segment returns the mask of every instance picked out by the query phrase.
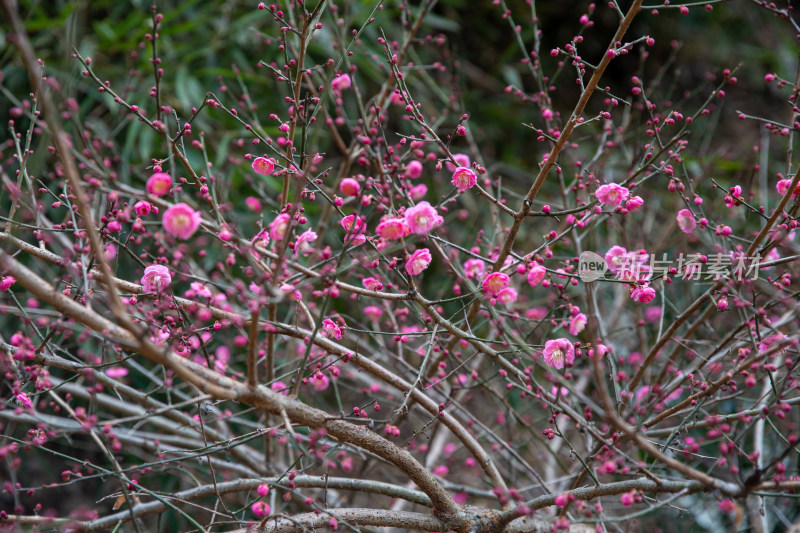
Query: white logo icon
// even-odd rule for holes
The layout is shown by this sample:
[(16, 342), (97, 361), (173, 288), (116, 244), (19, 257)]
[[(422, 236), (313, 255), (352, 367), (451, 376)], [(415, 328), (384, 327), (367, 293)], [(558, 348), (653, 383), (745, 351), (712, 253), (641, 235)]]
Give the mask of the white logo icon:
[(578, 273), (581, 280), (587, 283), (603, 278), (608, 268), (608, 266), (604, 258), (595, 252), (585, 251), (580, 254), (579, 258)]

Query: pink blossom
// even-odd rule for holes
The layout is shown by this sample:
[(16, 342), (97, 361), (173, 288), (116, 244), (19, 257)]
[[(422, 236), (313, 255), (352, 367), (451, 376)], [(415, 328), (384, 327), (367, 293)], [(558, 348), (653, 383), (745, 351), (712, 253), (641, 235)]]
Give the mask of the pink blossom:
[(453, 173), (451, 182), (460, 192), (471, 188), (475, 186), (477, 182), (477, 177), (474, 171), (469, 168), (463, 167), (457, 167)]
[(145, 216), (149, 214), (152, 209), (152, 205), (150, 202), (142, 200), (137, 202), (134, 206), (134, 210), (138, 216)]
[(604, 257), (610, 271), (618, 276), (619, 279), (634, 282), (643, 281), (649, 278), (651, 273), (649, 265), (647, 263), (649, 256), (645, 250), (632, 251), (628, 251), (623, 247), (615, 245), (606, 253)]
[(589, 357), (593, 359), (593, 360), (597, 359), (601, 359), (602, 357), (608, 353), (608, 349), (603, 343), (598, 343), (594, 347), (589, 349), (588, 353)]
[(602, 466), (598, 469), (601, 473), (612, 474), (616, 473), (618, 467), (617, 463), (611, 460), (609, 460), (604, 462)]
[(702, 271), (701, 264), (696, 262), (691, 262), (684, 265), (683, 272), (683, 279), (698, 279)]
[(270, 238), (275, 241), (282, 241), (284, 238), (290, 222), (290, 216), (286, 213), (281, 213), (269, 224)]
[[(782, 196), (786, 195), (791, 185), (792, 181), (791, 179), (785, 179), (780, 181), (776, 184), (776, 188), (779, 194)], [(800, 191), (800, 185), (792, 192), (792, 197), (795, 197)]]
[(406, 168), (405, 174), (408, 178), (415, 179), (420, 177), (423, 170), (423, 166), (421, 162), (416, 160), (411, 160), (408, 164)]
[(729, 499), (724, 499), (718, 502), (718, 507), (720, 511), (727, 514), (731, 514), (735, 512), (737, 505), (733, 500)]
[(342, 339), (343, 332), (343, 328), (339, 327), (331, 318), (325, 318), (322, 323), (322, 334), (329, 338), (334, 338), (338, 340)]
[(439, 465), (432, 470), (432, 473), (437, 476), (443, 477), (447, 475), (449, 472), (449, 468), (445, 465)]
[(629, 492), (621, 495), (621, 502), (623, 506), (632, 506), (635, 501), (635, 493), (633, 492)]
[(334, 92), (339, 93), (344, 90), (350, 88), (352, 84), (352, 81), (349, 74), (345, 73), (335, 78), (331, 81), (331, 88)]
[(262, 229), (253, 237), (251, 241), (253, 245), (261, 248), (265, 249), (269, 246), (270, 238), (269, 233), (267, 229)]
[(344, 178), (340, 183), (339, 188), (343, 195), (350, 196), (356, 196), (359, 194), (361, 187), (359, 183), (356, 179), (350, 178)]
[(468, 279), (472, 279), (475, 278), (480, 279), (485, 271), (485, 264), (483, 260), (474, 258), (467, 260), (464, 264), (464, 268), (465, 274)]
[(538, 306), (525, 311), (525, 318), (532, 320), (542, 320), (547, 314), (547, 309), (544, 307)]
[(634, 196), (626, 201), (625, 208), (629, 211), (633, 211), (641, 207), (644, 203), (643, 199), (639, 196)]
[(370, 321), (377, 322), (380, 318), (384, 312), (378, 307), (374, 306), (368, 306), (363, 309), (364, 313)]
[(262, 205), (258, 198), (252, 196), (248, 196), (245, 200), (246, 205), (251, 211), (256, 212), (261, 211)]
[(302, 293), (298, 290), (296, 290), (295, 286), (291, 284), (282, 284), (280, 287), (281, 292), (285, 294), (289, 300), (294, 301), (298, 301), (302, 299)]
[(345, 243), (349, 246), (355, 247), (360, 245), (366, 242), (366, 235), (362, 234), (350, 234), (345, 237)]
[(297, 238), (295, 243), (294, 253), (296, 257), (299, 252), (305, 257), (313, 253), (313, 248), (310, 243), (314, 242), (319, 237), (312, 229), (308, 229)]
[(635, 391), (634, 396), (636, 403), (641, 403), (646, 400), (649, 395), (651, 390), (650, 386), (645, 385), (640, 387)]
[(251, 166), (254, 172), (260, 175), (270, 175), (274, 172), (275, 168), (275, 161), (273, 158), (261, 157), (256, 157), (252, 162)]
[(626, 257), (628, 253), (624, 247), (615, 245), (608, 250), (604, 258), (608, 266), (610, 272), (617, 274), (621, 266), (623, 266)]
[(270, 488), (268, 484), (269, 483), (261, 483), (257, 488), (257, 492), (259, 496), (264, 497), (268, 495), (269, 493)]
[(373, 277), (367, 277), (362, 280), (362, 284), (367, 290), (378, 291), (383, 290), (383, 283), (379, 280)]
[(271, 510), (270, 505), (263, 501), (257, 501), (251, 505), (251, 509), (253, 513), (256, 517), (261, 518), (266, 516), (270, 514)]
[(419, 184), (409, 189), (409, 195), (412, 200), (418, 201), (425, 197), (427, 193), (428, 189), (425, 184)]
[(407, 225), (413, 233), (420, 235), (426, 235), (434, 228), (443, 223), (443, 218), (439, 216), (437, 210), (426, 201), (424, 201), (414, 206), (406, 209), (404, 217)]
[(157, 264), (146, 267), (141, 282), (143, 287), (143, 291), (147, 293), (154, 292), (160, 292), (170, 285), (172, 280), (169, 270), (166, 266)]
[(163, 214), (162, 223), (165, 230), (176, 237), (182, 239), (189, 239), (196, 231), (199, 227), (202, 218), (202, 214), (184, 203), (177, 203), (166, 210)]
[(569, 500), (569, 495), (566, 493), (561, 493), (556, 496), (554, 502), (556, 506), (561, 507), (565, 507), (567, 504)]
[(527, 280), (531, 287), (534, 287), (540, 284), (544, 278), (546, 274), (546, 269), (542, 266), (538, 264), (534, 264), (527, 274)]
[(20, 391), (15, 397), (18, 404), (26, 408), (32, 408), (33, 404), (31, 400), (26, 393)]
[(677, 214), (676, 218), (678, 225), (682, 232), (687, 233), (691, 233), (696, 227), (696, 222), (692, 213), (689, 209), (681, 209)]
[(321, 372), (317, 372), (315, 375), (310, 378), (311, 384), (313, 389), (318, 392), (321, 392), (327, 389), (330, 383), (330, 378), (326, 375)]
[(465, 167), (469, 168), (471, 166), (471, 162), (470, 157), (466, 154), (460, 153), (452, 154), (454, 160), (456, 161), (457, 165), (455, 165), (449, 160), (446, 161), (446, 168), (451, 172), (455, 171), (459, 167)]
[(124, 367), (115, 366), (105, 370), (105, 374), (112, 379), (116, 379), (124, 377), (128, 374), (128, 369)]
[(289, 393), (289, 388), (287, 384), (279, 380), (277, 380), (271, 384), (270, 389), (275, 392), (287, 396)]
[(492, 296), (496, 296), (500, 291), (509, 286), (509, 277), (507, 274), (499, 272), (492, 272), (485, 277), (482, 284), (483, 290)]
[[(777, 247), (770, 249), (770, 251), (759, 261), (764, 265), (760, 267), (763, 270), (769, 270), (773, 268), (772, 266), (768, 266), (765, 264), (780, 259), (780, 255)], [(791, 233), (788, 240), (793, 240), (793, 236)]]
[(16, 279), (12, 276), (4, 276), (0, 282), (0, 291), (5, 292), (9, 290), (12, 285), (16, 282)]
[(760, 343), (757, 345), (759, 353), (765, 353), (769, 351), (773, 346), (784, 342), (789, 339), (785, 334), (781, 333), (777, 333), (766, 337), (762, 339)]
[(405, 267), (408, 274), (413, 276), (418, 275), (426, 269), (427, 269), (433, 259), (430, 252), (427, 248), (419, 248), (406, 260)]
[(550, 366), (557, 369), (563, 369), (565, 365), (570, 366), (573, 364), (575, 357), (574, 348), (571, 342), (565, 338), (559, 338), (557, 339), (549, 340), (545, 343), (545, 347), (543, 351), (543, 356), (546, 363)]
[(631, 298), (635, 301), (641, 303), (648, 303), (654, 299), (656, 294), (654, 289), (647, 284), (637, 285), (631, 293)]
[(355, 234), (362, 233), (366, 226), (365, 218), (351, 214), (351, 215), (346, 216), (340, 221), (340, 225), (349, 233), (353, 233)]
[(638, 283), (645, 282), (649, 280), (652, 274), (650, 266), (647, 262), (650, 255), (645, 250), (629, 251), (625, 256), (619, 258), (620, 264), (617, 275), (620, 280)]
[(517, 300), (518, 296), (518, 292), (514, 288), (510, 287), (506, 287), (498, 292), (496, 296), (497, 303), (505, 304), (509, 304), (513, 303)]
[(172, 182), (171, 175), (161, 172), (159, 172), (152, 175), (148, 180), (146, 184), (146, 190), (147, 192), (156, 196), (162, 196), (169, 193)]
[(366, 236), (362, 233), (366, 227), (365, 219), (352, 214), (343, 218), (340, 222), (341, 226), (347, 231), (347, 235), (345, 237), (345, 243), (351, 246), (358, 246), (362, 244), (366, 241)]
[(576, 336), (582, 331), (583, 331), (587, 323), (587, 316), (583, 313), (579, 313), (572, 318), (570, 322), (569, 329), (570, 334)]
[(660, 306), (654, 305), (655, 306), (648, 307), (645, 311), (644, 315), (647, 322), (654, 323), (658, 322), (662, 316), (662, 311)]
[(396, 240), (409, 235), (410, 233), (410, 229), (403, 218), (390, 218), (379, 223), (376, 229), (377, 234), (382, 238), (388, 240)]
[(729, 193), (724, 200), (727, 207), (733, 207), (741, 204), (740, 197), (741, 199), (742, 191), (741, 186), (737, 185), (730, 188)]
[(628, 189), (619, 185), (613, 183), (611, 184), (606, 184), (599, 187), (595, 194), (600, 203), (611, 206), (618, 206), (627, 199), (630, 193)]
[(191, 282), (190, 286), (193, 293), (197, 296), (202, 298), (211, 299), (213, 295), (209, 288), (203, 283), (199, 282)]

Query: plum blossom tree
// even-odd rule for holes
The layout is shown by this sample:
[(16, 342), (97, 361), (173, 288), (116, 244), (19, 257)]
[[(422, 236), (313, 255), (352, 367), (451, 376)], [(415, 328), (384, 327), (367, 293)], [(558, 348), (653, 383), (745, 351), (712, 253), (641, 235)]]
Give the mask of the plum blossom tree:
[[(711, 40), (715, 26), (738, 16), (754, 48), (771, 46), (758, 40), (786, 36), (795, 58), (800, 30), (791, 9), (765, 3), (645, 4), (640, 0), (585, 5), (559, 22), (545, 3), (332, 2), (206, 3), (189, 9), (110, 12), (75, 42), (67, 66), (43, 26), (54, 6), (1, 0), (7, 41), (0, 90), (8, 102), (10, 137), (0, 143), (0, 307), (0, 531), (279, 531), (395, 529), (462, 532), (573, 531), (676, 530), (784, 530), (800, 517), (798, 461), (798, 225), (800, 178), (793, 141), (798, 129), (798, 64), (710, 67), (701, 80), (680, 78), (691, 70), (677, 40), (686, 23), (708, 29), (688, 36), (692, 50)], [(472, 49), (486, 30), (505, 40), (502, 65), (482, 65)], [(452, 30), (480, 16), (473, 41)], [(194, 33), (197, 12), (204, 13), (210, 27)], [(127, 34), (146, 27), (131, 50)]]

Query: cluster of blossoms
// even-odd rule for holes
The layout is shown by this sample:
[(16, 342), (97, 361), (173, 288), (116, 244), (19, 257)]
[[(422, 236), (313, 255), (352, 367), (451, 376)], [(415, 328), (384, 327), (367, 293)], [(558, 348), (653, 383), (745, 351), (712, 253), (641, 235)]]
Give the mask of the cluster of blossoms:
[(344, 239), (346, 244), (352, 246), (358, 246), (366, 242), (366, 236), (364, 232), (367, 226), (366, 221), (363, 217), (352, 214), (347, 216), (346, 216), (341, 220), (340, 224), (346, 232), (346, 235)]
[(614, 183), (601, 185), (595, 193), (595, 196), (600, 203), (612, 207), (620, 207), (624, 203), (624, 212), (628, 212), (636, 210), (644, 204), (644, 200), (639, 196), (630, 196), (630, 190), (627, 188)]
[(507, 274), (500, 272), (493, 272), (483, 277), (482, 287), (483, 291), (488, 295), (492, 304), (498, 303), (509, 304), (517, 300), (518, 294), (516, 290), (509, 286), (510, 279)]
[[(165, 210), (162, 216), (162, 225), (165, 231), (177, 238), (187, 240), (191, 238), (199, 228), (202, 220), (202, 214), (186, 203), (176, 203)], [(170, 175), (160, 171), (160, 167), (156, 167), (157, 171), (147, 180), (145, 188), (147, 193), (159, 197), (169, 194), (172, 187), (172, 179)], [(135, 203), (134, 210), (137, 216), (143, 217), (151, 213), (159, 214), (159, 209), (146, 200), (140, 200)], [(119, 221), (111, 221), (109, 225), (109, 231), (120, 231)], [(141, 222), (134, 223), (134, 229), (144, 231), (141, 227)]]
[[(777, 182), (776, 187), (777, 192), (782, 196), (785, 196), (788, 192), (792, 184), (793, 180), (789, 179), (782, 179)], [(792, 191), (791, 198), (795, 198), (796, 196), (800, 195), (800, 184)]]
[(614, 207), (618, 206), (623, 202), (627, 200), (630, 194), (628, 189), (613, 183), (611, 184), (606, 184), (599, 187), (595, 194), (600, 203)]
[(645, 250), (629, 251), (620, 245), (615, 245), (609, 249), (605, 255), (605, 260), (608, 266), (609, 271), (625, 281), (636, 282), (643, 282), (650, 278), (649, 254)]
[(614, 245), (605, 255), (605, 260), (609, 270), (621, 280), (629, 282), (630, 296), (635, 302), (647, 303), (653, 300), (656, 294), (654, 289), (649, 285), (652, 274), (649, 262), (649, 255), (645, 250), (629, 251), (622, 246)]
[[(252, 504), (251, 510), (256, 518), (263, 518), (271, 514), (271, 506), (261, 499)], [(262, 483), (257, 488), (257, 493), (262, 498), (266, 498), (269, 494), (270, 491), (268, 483)]]

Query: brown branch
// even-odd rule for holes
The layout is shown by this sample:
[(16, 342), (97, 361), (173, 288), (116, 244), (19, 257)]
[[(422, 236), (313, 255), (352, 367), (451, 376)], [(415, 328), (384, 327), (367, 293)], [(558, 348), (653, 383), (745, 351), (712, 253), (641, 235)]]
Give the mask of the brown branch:
[[(247, 357), (247, 370), (248, 386), (255, 387), (258, 383), (258, 375), (256, 362), (257, 356), (258, 329), (259, 325), (259, 312), (255, 310), (251, 312), (249, 328), (248, 350)], [(272, 380), (268, 379), (268, 383)]]

